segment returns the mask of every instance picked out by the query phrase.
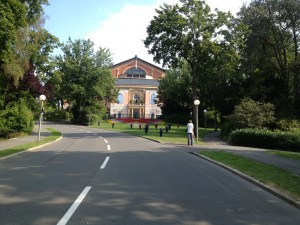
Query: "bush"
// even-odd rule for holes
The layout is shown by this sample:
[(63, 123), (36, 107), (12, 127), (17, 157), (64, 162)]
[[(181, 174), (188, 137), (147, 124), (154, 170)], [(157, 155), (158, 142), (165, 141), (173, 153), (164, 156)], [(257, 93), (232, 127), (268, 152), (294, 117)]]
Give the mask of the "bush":
[(64, 120), (68, 120), (69, 118), (69, 114), (68, 112), (63, 110), (58, 110), (60, 111), (52, 111), (46, 112), (45, 117), (48, 120), (53, 120), (57, 121)]
[(234, 145), (254, 147), (273, 149), (287, 150), (296, 151), (300, 152), (300, 135), (296, 133), (286, 132), (275, 131), (271, 131), (266, 129), (251, 129), (241, 129), (233, 131), (229, 136), (229, 142)]
[(300, 121), (296, 119), (283, 119), (279, 121), (276, 124), (276, 128), (283, 131), (292, 131), (290, 132), (296, 131), (300, 129)]
[(9, 105), (7, 109), (0, 111), (0, 137), (6, 138), (13, 137), (15, 133), (29, 133), (32, 131), (33, 125), (33, 115), (32, 113), (26, 105), (23, 100), (20, 99), (19, 102), (13, 103)]

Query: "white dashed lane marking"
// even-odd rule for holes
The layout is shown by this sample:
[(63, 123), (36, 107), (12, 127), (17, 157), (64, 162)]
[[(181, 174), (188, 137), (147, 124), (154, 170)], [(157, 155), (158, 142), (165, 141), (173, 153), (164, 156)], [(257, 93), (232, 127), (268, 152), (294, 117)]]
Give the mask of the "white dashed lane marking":
[(110, 158), (108, 155), (105, 160), (101, 166), (100, 169), (104, 169), (106, 166)]
[(72, 205), (63, 217), (57, 224), (58, 225), (63, 225), (67, 224), (67, 223), (76, 210), (79, 206), (91, 188), (91, 186), (87, 186), (82, 192)]

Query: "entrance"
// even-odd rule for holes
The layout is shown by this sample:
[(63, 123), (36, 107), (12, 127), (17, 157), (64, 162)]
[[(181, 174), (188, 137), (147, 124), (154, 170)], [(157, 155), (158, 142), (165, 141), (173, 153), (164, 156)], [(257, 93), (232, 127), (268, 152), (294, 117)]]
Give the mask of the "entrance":
[(135, 119), (139, 119), (139, 109), (133, 109), (133, 118)]

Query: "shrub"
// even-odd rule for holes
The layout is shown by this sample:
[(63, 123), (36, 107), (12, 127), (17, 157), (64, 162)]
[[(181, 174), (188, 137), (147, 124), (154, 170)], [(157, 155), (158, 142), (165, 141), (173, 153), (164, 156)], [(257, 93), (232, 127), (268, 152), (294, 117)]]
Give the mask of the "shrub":
[(241, 100), (240, 105), (236, 105), (234, 111), (231, 115), (227, 116), (221, 127), (221, 133), (223, 136), (227, 136), (233, 131), (238, 129), (251, 128), (269, 128), (273, 125), (275, 120), (274, 113), (274, 105), (267, 103), (262, 103), (256, 102), (249, 98), (245, 98)]
[(57, 120), (55, 121), (59, 120), (57, 121), (62, 120), (68, 120), (69, 118), (69, 113), (67, 111), (61, 110), (55, 110), (57, 111), (52, 111), (46, 112), (45, 117), (48, 120)]
[(300, 152), (300, 138), (299, 134), (295, 133), (287, 132), (276, 131), (272, 131), (265, 129), (251, 129), (241, 129), (233, 131), (229, 136), (229, 142), (234, 145), (254, 147), (273, 149), (287, 150), (296, 151)]
[(8, 137), (14, 135), (11, 133), (23, 133), (21, 132), (29, 133), (32, 131), (33, 125), (33, 115), (25, 103), (21, 98), (19, 102), (13, 103), (9, 105), (7, 109), (0, 111), (0, 137), (8, 138)]
[(283, 119), (279, 121), (276, 124), (276, 128), (283, 131), (296, 131), (300, 129), (300, 121), (296, 119)]

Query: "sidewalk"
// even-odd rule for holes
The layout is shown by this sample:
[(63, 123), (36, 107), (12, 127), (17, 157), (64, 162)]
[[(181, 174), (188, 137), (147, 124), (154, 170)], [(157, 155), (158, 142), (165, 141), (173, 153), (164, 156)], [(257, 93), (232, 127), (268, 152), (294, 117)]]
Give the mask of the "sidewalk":
[[(21, 145), (38, 141), (38, 132), (39, 126), (37, 125), (35, 125), (33, 129), (33, 131), (30, 135), (18, 138), (14, 138), (6, 140), (1, 140), (0, 143), (0, 151), (3, 150), (10, 148), (16, 147)], [(47, 130), (45, 126), (43, 124), (40, 135), (41, 140), (46, 137), (50, 135), (52, 133), (48, 130)]]

